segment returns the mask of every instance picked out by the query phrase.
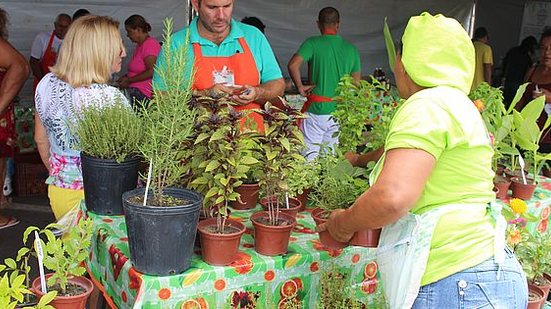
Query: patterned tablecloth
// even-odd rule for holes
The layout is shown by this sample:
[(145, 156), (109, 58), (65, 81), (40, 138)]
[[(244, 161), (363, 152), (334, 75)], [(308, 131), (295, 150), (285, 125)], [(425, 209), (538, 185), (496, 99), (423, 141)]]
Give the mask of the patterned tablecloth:
[[(315, 226), (309, 211), (298, 214), (298, 224), (292, 234), (288, 253), (282, 256), (270, 257), (259, 255), (254, 251), (251, 224), (248, 218), (255, 211), (243, 212), (233, 211), (232, 217), (245, 223), (248, 229), (243, 236), (237, 261), (226, 267), (211, 266), (202, 261), (199, 250), (192, 259), (192, 267), (180, 275), (161, 277), (142, 275), (133, 268), (129, 258), (128, 241), (124, 216), (104, 216), (88, 213), (95, 225), (95, 234), (87, 267), (96, 284), (100, 285), (111, 306), (121, 308), (286, 308), (285, 303), (295, 303), (299, 301), (301, 308), (314, 308), (319, 300), (318, 286), (321, 272), (336, 265), (353, 287), (356, 299), (360, 300), (372, 309), (384, 307), (384, 298), (378, 275), (374, 249), (351, 246), (340, 250), (328, 249), (322, 246), (313, 230)], [(551, 202), (551, 179), (542, 177), (534, 197), (529, 203), (529, 212), (538, 218), (538, 222), (528, 223), (527, 228), (532, 232), (545, 232), (548, 227)], [(501, 203), (508, 203), (509, 199), (504, 199)]]
[(363, 302), (369, 308), (380, 308), (385, 307), (383, 292), (379, 282), (377, 267), (375, 261), (375, 249), (351, 246), (344, 249), (335, 250), (323, 247), (314, 231), (315, 225), (308, 211), (299, 213), (297, 226), (291, 236), (288, 253), (282, 256), (268, 257), (256, 253), (253, 247), (252, 226), (248, 217), (260, 207), (253, 211), (244, 212), (232, 211), (232, 217), (243, 222), (248, 228), (243, 236), (237, 261), (226, 267), (217, 267), (206, 264), (201, 258), (199, 250), (194, 255), (191, 268), (179, 275), (158, 277), (140, 274), (133, 268), (129, 258), (128, 241), (124, 216), (102, 216), (89, 212), (88, 216), (94, 220), (95, 234), (87, 267), (96, 284), (101, 286), (109, 304), (113, 307), (126, 308), (299, 308), (294, 306), (285, 306), (285, 304), (300, 304), (300, 308), (315, 308), (319, 300), (318, 288), (320, 275), (324, 270), (336, 266), (353, 287), (355, 298)]

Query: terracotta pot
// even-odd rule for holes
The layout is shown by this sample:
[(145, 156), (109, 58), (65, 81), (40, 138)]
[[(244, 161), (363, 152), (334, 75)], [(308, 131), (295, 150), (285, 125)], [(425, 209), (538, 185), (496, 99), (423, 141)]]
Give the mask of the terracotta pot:
[(243, 184), (235, 189), (235, 192), (239, 193), (241, 201), (237, 200), (230, 203), (230, 207), (237, 210), (246, 210), (255, 208), (257, 204), (259, 191), (259, 186), (258, 182), (253, 184)]
[(530, 283), (533, 284), (540, 288), (544, 293), (544, 299), (547, 300), (551, 287), (551, 276), (547, 274), (544, 274), (543, 276), (543, 280), (538, 280), (538, 282), (534, 282)]
[[(515, 171), (512, 171), (508, 169), (506, 169), (504, 173), (505, 173), (505, 177), (509, 179), (510, 180), (513, 178), (517, 177), (522, 179), (522, 173), (520, 169), (516, 169)], [(525, 169), (524, 173), (525, 173), (526, 176), (528, 174)]]
[(203, 260), (211, 265), (219, 266), (228, 265), (233, 262), (236, 258), (241, 237), (245, 231), (245, 227), (242, 223), (232, 220), (227, 220), (226, 225), (231, 231), (226, 234), (220, 234), (212, 231), (216, 228), (217, 222), (217, 218), (210, 218), (199, 222), (198, 229), (201, 241), (201, 249)]
[(312, 190), (308, 188), (304, 188), (306, 189), (303, 189), (303, 193), (295, 197), (301, 202), (301, 208), (300, 206), (299, 212), (305, 211), (307, 206), (308, 200), (308, 195), (311, 191)]
[[(339, 249), (348, 246), (348, 243), (339, 242), (332, 237), (328, 231), (318, 233), (320, 241), (323, 245), (327, 247)], [(312, 212), (312, 216), (317, 226), (328, 221), (327, 217), (323, 215), (328, 213), (320, 208), (315, 208)]]
[(511, 186), (512, 190), (512, 197), (517, 198), (524, 200), (529, 200), (533, 197), (537, 184), (532, 181), (534, 180), (530, 178), (526, 178), (527, 184), (524, 184), (522, 179), (515, 177), (511, 178), (512, 184)]
[(544, 293), (544, 291), (540, 288), (534, 285), (530, 284), (528, 284), (528, 289), (529, 293), (528, 298), (528, 305), (527, 309), (540, 309), (545, 302)]
[(350, 240), (350, 245), (366, 247), (375, 248), (378, 246), (379, 241), (379, 237), (382, 229), (380, 228), (378, 229), (366, 229), (355, 233), (353, 237)]
[(254, 229), (255, 251), (263, 255), (271, 256), (283, 254), (287, 252), (288, 244), (292, 229), (296, 226), (296, 219), (293, 217), (285, 213), (279, 213), (279, 219), (288, 223), (285, 225), (270, 225), (263, 222), (259, 222), (259, 220), (268, 220), (269, 216), (268, 212), (262, 211), (264, 212), (258, 212), (252, 215), (251, 219)]
[[(83, 287), (86, 291), (85, 293), (74, 296), (56, 296), (53, 301), (48, 304), (57, 309), (84, 309), (86, 305), (88, 297), (93, 290), (93, 283), (88, 279), (84, 277), (76, 277), (68, 280), (68, 283), (72, 283)], [(44, 294), (41, 289), (40, 277), (37, 277), (32, 283), (32, 290), (35, 295), (40, 299)], [(46, 276), (46, 280), (53, 275), (48, 273)]]
[(503, 176), (496, 176), (494, 179), (494, 185), (498, 190), (496, 193), (496, 198), (503, 199), (504, 199), (508, 196), (508, 192), (509, 188), (511, 185), (511, 181), (505, 177)]
[[(289, 208), (286, 208), (286, 206), (284, 202), (279, 208), (280, 212), (282, 212), (290, 215), (294, 218), (296, 218), (296, 216), (302, 206), (300, 201), (298, 199), (289, 197)], [(269, 197), (261, 198), (260, 203), (262, 207), (265, 211), (268, 211), (268, 201), (271, 200), (275, 205), (275, 201), (276, 197), (272, 196)]]

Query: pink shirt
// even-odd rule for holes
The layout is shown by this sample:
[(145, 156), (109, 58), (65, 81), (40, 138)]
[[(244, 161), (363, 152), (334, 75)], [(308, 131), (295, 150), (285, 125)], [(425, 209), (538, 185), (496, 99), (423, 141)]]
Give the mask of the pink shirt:
[[(147, 69), (145, 62), (145, 58), (149, 56), (153, 56), (157, 57), (160, 52), (161, 47), (159, 43), (156, 39), (152, 37), (148, 37), (143, 43), (138, 45), (134, 51), (133, 55), (128, 65), (128, 71), (127, 76), (132, 77), (137, 75), (143, 72)], [(151, 78), (145, 80), (131, 83), (130, 82), (129, 87), (133, 87), (138, 89), (145, 95), (150, 98), (152, 93), (151, 82)]]

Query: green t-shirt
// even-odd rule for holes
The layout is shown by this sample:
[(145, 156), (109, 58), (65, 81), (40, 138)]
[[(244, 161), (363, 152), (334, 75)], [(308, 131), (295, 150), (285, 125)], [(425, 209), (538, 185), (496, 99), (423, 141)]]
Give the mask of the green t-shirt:
[[(335, 97), (335, 91), (340, 78), (346, 74), (356, 73), (361, 71), (360, 57), (356, 47), (342, 39), (339, 35), (321, 35), (311, 37), (304, 41), (297, 52), (304, 60), (305, 62), (309, 62), (309, 83), (317, 85), (313, 90), (314, 94), (331, 98)], [(312, 103), (307, 111), (308, 112), (319, 115), (328, 115), (335, 111), (336, 106), (336, 102)]]
[(457, 272), (476, 265), (490, 258), (493, 254), (494, 225), (484, 206), (495, 199), (493, 191), (493, 172), (491, 168), (491, 160), (493, 152), (482, 118), (474, 105), (462, 91), (446, 86), (440, 86), (422, 90), (414, 94), (400, 107), (391, 123), (390, 131), (385, 144), (385, 152), (397, 148), (421, 149), (431, 154), (436, 160), (436, 164), (419, 199), (411, 210), (416, 215), (438, 207), (453, 204), (464, 204), (466, 209), (445, 214), (438, 223), (433, 236), (426, 270), (422, 280), (422, 285), (430, 284)]

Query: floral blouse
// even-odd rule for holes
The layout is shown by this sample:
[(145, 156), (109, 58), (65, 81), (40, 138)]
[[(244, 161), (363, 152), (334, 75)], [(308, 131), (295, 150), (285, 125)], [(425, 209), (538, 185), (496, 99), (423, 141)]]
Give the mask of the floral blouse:
[(78, 111), (83, 107), (91, 105), (98, 106), (104, 106), (120, 102), (129, 104), (125, 97), (117, 88), (104, 84), (92, 84), (86, 87), (74, 88), (69, 84), (59, 79), (53, 73), (48, 73), (39, 83), (36, 90), (35, 99), (36, 111), (46, 130), (50, 146), (50, 156), (49, 160), (50, 172), (46, 183), (57, 187), (78, 190), (83, 188), (81, 167), (80, 150), (75, 148), (77, 137), (70, 129), (70, 123), (76, 120)]

